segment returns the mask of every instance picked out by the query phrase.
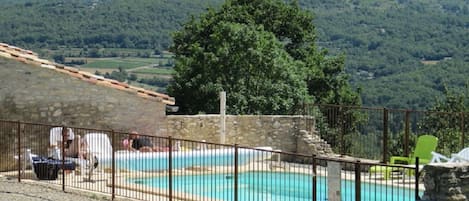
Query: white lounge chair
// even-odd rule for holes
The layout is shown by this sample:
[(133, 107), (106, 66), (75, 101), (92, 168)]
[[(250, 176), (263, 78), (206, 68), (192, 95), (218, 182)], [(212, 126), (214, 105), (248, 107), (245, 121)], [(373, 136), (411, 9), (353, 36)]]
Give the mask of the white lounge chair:
[(102, 158), (111, 157), (112, 151), (112, 146), (108, 136), (106, 134), (102, 133), (88, 133), (90, 134), (86, 134), (83, 138), (85, 142), (87, 145), (88, 151), (98, 158)]
[[(23, 167), (23, 172), (25, 171), (25, 167), (29, 165), (31, 166), (33, 173), (35, 173), (36, 172), (34, 168), (33, 161), (33, 157), (37, 157), (37, 155), (36, 154), (32, 154), (30, 149), (26, 149), (25, 156), (25, 163)], [(26, 161), (28, 162), (26, 165)], [(36, 177), (37, 179), (37, 176)]]
[(451, 158), (445, 156), (441, 154), (436, 152), (432, 152), (432, 158), (431, 163), (435, 163), (452, 162), (469, 162), (469, 147), (462, 149), (461, 151), (455, 154), (451, 154)]
[[(33, 164), (34, 160), (33, 158), (38, 157), (39, 157), (38, 155), (34, 154), (31, 153), (31, 149), (26, 149), (24, 153), (24, 156), (20, 158), (23, 160), (22, 165), (22, 173), (21, 173), (24, 177), (27, 167), (31, 167), (32, 172), (33, 172), (37, 180), (38, 178), (36, 174), (35, 175), (36, 171), (35, 168)], [(13, 157), (17, 160), (19, 159), (18, 155), (16, 155)]]

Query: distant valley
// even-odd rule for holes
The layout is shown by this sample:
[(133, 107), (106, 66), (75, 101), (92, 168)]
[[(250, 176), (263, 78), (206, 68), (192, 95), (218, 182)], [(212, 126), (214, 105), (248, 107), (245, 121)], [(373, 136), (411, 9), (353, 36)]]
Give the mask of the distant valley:
[[(465, 0), (339, 0), (335, 1), (321, 0), (299, 0), (300, 6), (314, 13), (318, 48), (327, 48), (331, 55), (344, 55), (346, 59), (346, 70), (353, 85), (361, 90), (363, 105), (396, 108), (424, 109), (429, 107), (436, 97), (440, 97), (445, 89), (459, 91), (469, 82), (469, 3)], [(216, 8), (222, 4), (223, 0), (170, 0), (141, 0), (134, 2), (119, 0), (50, 0), (46, 1), (34, 0), (0, 0), (0, 28), (0, 41), (33, 50), (50, 59), (60, 59), (64, 62), (78, 61), (77, 67), (98, 69), (89, 62), (81, 63), (79, 58), (92, 58), (88, 61), (95, 61), (99, 58), (114, 58), (122, 62), (122, 66), (107, 63), (109, 68), (118, 71), (119, 67), (125, 69), (126, 64), (133, 65), (139, 62), (145, 63), (150, 61), (146, 76), (140, 73), (141, 78), (153, 79), (151, 72), (166, 78), (147, 82), (167, 82), (167, 76), (172, 64), (171, 56), (160, 56), (172, 44), (171, 33), (176, 30), (193, 15), (197, 16), (209, 6)], [(155, 90), (165, 90), (161, 88)]]

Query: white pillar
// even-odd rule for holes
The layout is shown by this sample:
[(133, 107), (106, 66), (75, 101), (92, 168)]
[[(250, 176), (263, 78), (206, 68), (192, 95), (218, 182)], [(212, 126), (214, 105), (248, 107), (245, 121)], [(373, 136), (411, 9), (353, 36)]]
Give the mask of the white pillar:
[(327, 164), (327, 178), (328, 196), (328, 200), (341, 200), (341, 164), (338, 162), (328, 161)]
[(224, 144), (225, 143), (226, 129), (225, 120), (226, 122), (226, 93), (227, 92), (224, 91), (220, 92), (220, 143)]

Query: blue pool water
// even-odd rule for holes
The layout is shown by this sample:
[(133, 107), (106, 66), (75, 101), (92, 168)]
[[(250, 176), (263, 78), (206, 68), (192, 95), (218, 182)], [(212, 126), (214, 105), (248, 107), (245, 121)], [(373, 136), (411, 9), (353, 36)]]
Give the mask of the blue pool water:
[[(243, 201), (312, 201), (312, 176), (305, 174), (269, 172), (245, 172), (238, 175), (238, 200)], [(234, 200), (234, 179), (232, 175), (220, 174), (203, 174), (199, 175), (193, 175), (173, 176), (173, 190), (206, 197), (229, 201)], [(361, 188), (361, 200), (366, 201), (411, 201), (415, 200), (414, 190), (395, 187), (387, 187), (383, 185), (362, 183)], [(140, 179), (130, 179), (129, 182), (166, 189), (168, 188), (168, 176)], [(341, 194), (342, 200), (355, 200), (354, 181), (342, 180), (341, 187)], [(323, 177), (317, 177), (317, 200), (322, 201), (327, 201), (327, 190), (326, 179)]]
[[(193, 166), (234, 166), (234, 159), (235, 149), (231, 148), (227, 148), (225, 149), (218, 149), (198, 150), (178, 152), (172, 152), (171, 160), (173, 169), (180, 169)], [(117, 152), (115, 156), (115, 161), (118, 168), (122, 169), (142, 171), (154, 171), (167, 170), (169, 166), (169, 152), (148, 152), (144, 153), (140, 152), (129, 152), (125, 151), (123, 152)], [(237, 152), (238, 156), (238, 164), (243, 165), (252, 161), (260, 160), (271, 157), (272, 153), (264, 150), (271, 150), (271, 147), (259, 147), (263, 150), (255, 150), (239, 148)], [(111, 166), (112, 158), (108, 156), (106, 157), (97, 158), (102, 166)]]

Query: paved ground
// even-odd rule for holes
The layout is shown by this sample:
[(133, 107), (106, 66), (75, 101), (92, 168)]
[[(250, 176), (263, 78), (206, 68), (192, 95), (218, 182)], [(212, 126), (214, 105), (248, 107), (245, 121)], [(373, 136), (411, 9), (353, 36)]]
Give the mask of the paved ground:
[[(91, 192), (86, 192), (72, 189), (68, 189), (64, 192), (59, 188), (57, 187), (32, 181), (25, 180), (20, 183), (15, 179), (11, 179), (7, 177), (0, 176), (0, 201), (96, 201), (111, 200), (110, 196)], [(126, 199), (118, 198), (114, 200), (121, 201), (127, 201), (131, 199)]]

